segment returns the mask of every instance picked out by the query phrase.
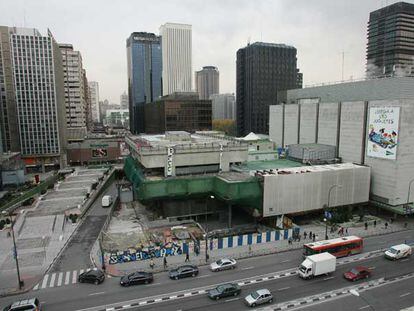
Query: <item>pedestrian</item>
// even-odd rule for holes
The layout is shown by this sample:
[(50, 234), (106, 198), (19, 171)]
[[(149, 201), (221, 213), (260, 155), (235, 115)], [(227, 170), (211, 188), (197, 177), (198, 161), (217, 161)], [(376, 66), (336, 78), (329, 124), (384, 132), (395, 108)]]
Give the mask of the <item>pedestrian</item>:
[(374, 228), (375, 228), (377, 223), (375, 219), (374, 221), (373, 225), (374, 223)]
[(150, 263), (150, 267), (153, 271), (155, 265), (154, 262), (153, 258), (151, 256)]
[(394, 219), (392, 218), (390, 218), (390, 224), (392, 224)]
[(313, 235), (313, 242), (315, 242), (316, 236), (314, 232)]
[(200, 252), (200, 248), (197, 244), (197, 247), (195, 249), (196, 256), (199, 256)]
[(346, 235), (348, 235), (348, 228), (345, 229)]
[(307, 237), (307, 232), (305, 230), (303, 234), (304, 236), (305, 241)]
[(252, 251), (252, 249), (251, 244), (248, 245), (248, 251), (250, 255)]
[(408, 223), (406, 221), (404, 224), (404, 228), (407, 228), (408, 227)]
[(190, 261), (189, 256), (189, 251), (187, 251), (186, 254), (185, 262), (189, 262)]
[(302, 235), (298, 234), (297, 239), (298, 242), (300, 242), (301, 238), (301, 236)]
[(335, 229), (335, 227), (333, 226), (331, 226), (330, 231), (330, 233), (334, 233)]
[(165, 256), (164, 257), (163, 261), (164, 269), (168, 268), (167, 267), (167, 260)]
[(385, 222), (385, 229), (389, 228), (388, 227), (388, 224), (389, 223)]
[(289, 245), (293, 244), (292, 243), (292, 237), (289, 237), (288, 242)]
[(365, 229), (366, 231), (368, 228), (368, 223), (366, 222), (364, 223)]
[(312, 239), (312, 235), (313, 237), (312, 232), (313, 231), (310, 231), (309, 234), (309, 238)]

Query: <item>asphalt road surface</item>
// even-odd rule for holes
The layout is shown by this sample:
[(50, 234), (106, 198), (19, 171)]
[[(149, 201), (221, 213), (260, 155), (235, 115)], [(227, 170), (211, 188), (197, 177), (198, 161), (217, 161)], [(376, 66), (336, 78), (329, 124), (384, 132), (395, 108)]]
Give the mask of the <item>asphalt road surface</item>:
[(110, 209), (108, 208), (102, 208), (101, 201), (103, 195), (109, 194), (115, 197), (117, 192), (116, 186), (113, 182), (95, 201), (91, 207), (85, 218), (77, 230), (65, 249), (50, 270), (50, 272), (69, 271), (92, 266), (90, 258), (90, 251), (98, 236), (108, 216)]
[[(295, 271), (302, 260), (301, 251), (297, 250), (277, 254), (240, 260), (238, 267), (234, 270), (213, 273), (206, 267), (201, 267), (199, 277), (175, 281), (168, 278), (167, 273), (161, 273), (154, 275), (154, 284), (135, 286), (123, 289), (119, 284), (119, 278), (107, 278), (103, 284), (97, 286), (86, 284), (70, 284), (66, 286), (47, 288), (18, 296), (3, 298), (0, 302), (1, 307), (12, 301), (22, 298), (37, 296), (44, 304), (44, 310), (80, 310), (88, 308), (92, 310), (105, 310), (105, 308), (127, 306), (134, 303), (137, 299), (148, 300), (147, 296), (153, 299), (187, 293), (188, 297), (153, 304), (136, 308), (123, 308), (131, 310), (242, 310), (246, 308), (241, 300), (250, 292), (260, 288), (269, 288), (275, 297), (275, 303), (294, 300), (302, 297), (327, 292), (353, 284), (343, 279), (342, 273), (346, 270), (357, 265), (363, 265), (373, 268), (373, 280), (414, 271), (414, 259), (392, 262), (385, 259), (381, 256), (377, 256), (354, 263), (340, 265), (331, 276), (318, 278), (311, 280), (302, 280), (296, 275), (287, 276), (242, 286), (242, 294), (237, 297), (215, 301), (209, 300), (205, 294), (190, 295), (190, 293), (211, 288), (220, 283), (239, 281), (246, 278), (263, 279), (270, 275), (280, 274), (280, 271)], [(391, 245), (403, 242), (406, 239), (414, 240), (414, 231), (406, 231), (378, 237), (365, 238), (364, 253), (385, 248)], [(68, 253), (68, 256), (73, 256), (77, 253)], [(325, 304), (335, 303), (334, 301)], [(358, 303), (358, 299), (353, 299)]]

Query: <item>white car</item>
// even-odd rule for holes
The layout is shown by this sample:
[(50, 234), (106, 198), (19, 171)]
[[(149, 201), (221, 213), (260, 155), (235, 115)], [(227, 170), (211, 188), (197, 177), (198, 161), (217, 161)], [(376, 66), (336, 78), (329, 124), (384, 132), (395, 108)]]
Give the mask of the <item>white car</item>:
[(210, 264), (210, 270), (214, 272), (223, 270), (232, 269), (236, 268), (237, 263), (236, 260), (227, 258), (223, 258), (219, 260)]
[(272, 295), (268, 289), (260, 289), (256, 291), (251, 293), (247, 296), (245, 298), (245, 303), (250, 307), (254, 307), (261, 304), (268, 303), (272, 303), (273, 299)]

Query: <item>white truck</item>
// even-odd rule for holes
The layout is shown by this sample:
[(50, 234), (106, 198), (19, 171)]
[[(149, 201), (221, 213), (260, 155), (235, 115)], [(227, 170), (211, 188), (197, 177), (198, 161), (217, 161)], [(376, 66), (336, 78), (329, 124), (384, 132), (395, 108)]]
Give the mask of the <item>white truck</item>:
[(325, 253), (323, 253), (307, 256), (300, 266), (298, 273), (301, 278), (306, 279), (312, 278), (320, 275), (327, 274), (334, 272), (336, 268), (336, 257), (326, 251)]
[(102, 198), (102, 207), (110, 207), (112, 205), (113, 199), (111, 195), (104, 195)]

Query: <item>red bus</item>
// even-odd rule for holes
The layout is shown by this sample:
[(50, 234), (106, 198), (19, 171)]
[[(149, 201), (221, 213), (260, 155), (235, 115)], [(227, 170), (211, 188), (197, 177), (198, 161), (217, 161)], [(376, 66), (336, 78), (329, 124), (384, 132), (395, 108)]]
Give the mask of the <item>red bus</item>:
[(363, 239), (359, 237), (355, 236), (349, 236), (327, 240), (320, 241), (304, 244), (304, 248), (303, 255), (306, 256), (326, 252), (328, 252), (337, 257), (342, 257), (351, 255), (361, 253), (363, 248)]

